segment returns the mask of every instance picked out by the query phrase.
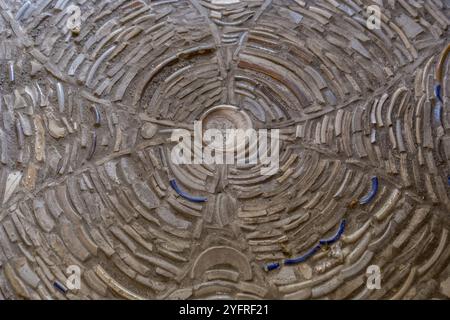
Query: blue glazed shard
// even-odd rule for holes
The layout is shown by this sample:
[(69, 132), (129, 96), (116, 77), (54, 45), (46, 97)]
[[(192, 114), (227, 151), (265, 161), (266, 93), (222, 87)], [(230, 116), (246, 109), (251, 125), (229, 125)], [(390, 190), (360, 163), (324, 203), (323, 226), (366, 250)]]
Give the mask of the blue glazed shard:
[(206, 202), (207, 200), (207, 198), (203, 197), (195, 197), (188, 194), (181, 190), (177, 184), (176, 180), (170, 180), (170, 184), (173, 189), (183, 198), (192, 202), (201, 203)]
[(378, 191), (379, 184), (378, 177), (372, 177), (372, 184), (371, 189), (367, 195), (360, 199), (360, 204), (363, 205), (370, 203), (375, 197), (377, 195)]

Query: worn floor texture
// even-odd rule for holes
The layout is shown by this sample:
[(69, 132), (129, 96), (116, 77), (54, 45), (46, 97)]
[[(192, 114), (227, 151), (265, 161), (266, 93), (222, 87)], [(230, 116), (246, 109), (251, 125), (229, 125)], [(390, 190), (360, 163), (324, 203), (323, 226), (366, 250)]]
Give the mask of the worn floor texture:
[[(0, 299), (231, 299), (450, 299), (450, 107), (449, 64), (444, 51), (449, 44), (450, 2), (446, 0), (254, 0), (180, 0), (176, 1), (124, 0), (0, 0)], [(274, 176), (260, 175), (260, 166), (214, 165), (173, 165), (170, 160), (170, 131), (176, 128), (192, 129), (192, 123), (212, 107), (224, 104), (236, 106), (248, 114), (254, 128), (281, 129), (280, 171)], [(375, 4), (382, 8), (381, 30), (367, 28), (368, 6)], [(67, 283), (69, 265), (81, 268), (81, 288), (69, 290)], [(369, 266), (379, 266), (382, 284), (377, 291), (367, 285)], [(80, 29), (68, 28), (72, 4), (81, 9)], [(179, 194), (170, 182), (174, 180), (182, 191), (208, 200), (193, 202)]]

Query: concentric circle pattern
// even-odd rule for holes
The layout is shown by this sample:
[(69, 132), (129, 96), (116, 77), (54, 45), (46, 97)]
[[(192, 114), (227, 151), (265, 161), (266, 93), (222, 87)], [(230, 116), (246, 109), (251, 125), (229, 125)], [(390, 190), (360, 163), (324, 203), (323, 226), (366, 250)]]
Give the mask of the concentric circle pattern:
[[(0, 299), (397, 299), (450, 298), (450, 113), (449, 63), (444, 50), (449, 45), (450, 3), (444, 0), (250, 0), (70, 0), (0, 0)], [(171, 133), (178, 128), (194, 132), (194, 123), (206, 116), (209, 127), (225, 128), (240, 126), (280, 131), (279, 171), (274, 175), (261, 175), (262, 164), (173, 164)], [(373, 17), (372, 4), (380, 9), (380, 28), (369, 28), (367, 22)], [(370, 270), (380, 270), (380, 287), (372, 288)], [(229, 110), (207, 111), (222, 105), (238, 107), (240, 117)], [(73, 277), (80, 269), (80, 286), (71, 288)], [(79, 27), (69, 27), (79, 8)]]

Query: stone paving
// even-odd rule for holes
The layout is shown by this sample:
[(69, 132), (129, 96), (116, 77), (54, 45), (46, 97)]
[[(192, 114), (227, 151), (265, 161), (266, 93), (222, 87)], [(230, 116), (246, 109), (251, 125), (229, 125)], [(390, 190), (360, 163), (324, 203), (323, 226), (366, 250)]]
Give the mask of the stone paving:
[[(446, 299), (450, 298), (450, 127), (449, 46), (450, 2), (446, 0), (253, 0), (97, 0), (0, 0), (0, 299)], [(178, 128), (193, 130), (193, 123), (206, 115), (211, 108), (222, 105), (237, 106), (256, 129), (280, 129), (280, 169), (274, 176), (261, 175), (260, 165), (173, 165), (170, 156), (172, 131)], [(207, 122), (209, 126), (234, 126), (238, 122), (230, 110)], [(380, 29), (368, 28), (371, 4), (381, 8)], [(70, 266), (80, 268), (80, 287), (70, 288)], [(380, 287), (371, 288), (369, 268), (375, 266), (381, 273)], [(69, 24), (80, 10), (80, 25)]]

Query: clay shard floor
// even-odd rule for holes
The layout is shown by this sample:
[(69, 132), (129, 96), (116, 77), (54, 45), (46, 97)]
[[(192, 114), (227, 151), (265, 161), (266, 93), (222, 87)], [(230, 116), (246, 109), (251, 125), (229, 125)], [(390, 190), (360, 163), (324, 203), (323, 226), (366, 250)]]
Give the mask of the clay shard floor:
[[(448, 299), (450, 295), (450, 103), (449, 62), (442, 53), (449, 44), (450, 2), (446, 0), (290, 0), (231, 1), (217, 0), (97, 0), (0, 0), (0, 299), (387, 299)], [(170, 131), (176, 128), (192, 129), (193, 122), (212, 108), (222, 104), (236, 106), (250, 116), (253, 127), (281, 130), (280, 171), (274, 176), (261, 176), (259, 166), (215, 165), (173, 165), (170, 160)], [(381, 6), (381, 29), (369, 30), (366, 25), (369, 5)], [(81, 267), (81, 287), (76, 290), (67, 290), (68, 266)], [(381, 289), (367, 288), (367, 267), (375, 265), (381, 269)], [(81, 23), (79, 31), (67, 28), (71, 4), (80, 7)], [(171, 181), (183, 192), (201, 201), (190, 201), (176, 192)]]

